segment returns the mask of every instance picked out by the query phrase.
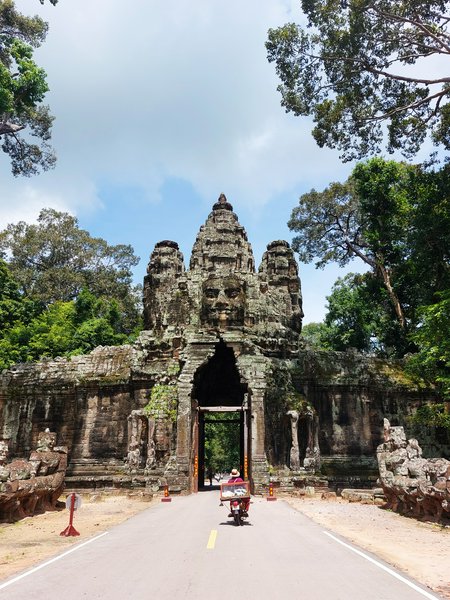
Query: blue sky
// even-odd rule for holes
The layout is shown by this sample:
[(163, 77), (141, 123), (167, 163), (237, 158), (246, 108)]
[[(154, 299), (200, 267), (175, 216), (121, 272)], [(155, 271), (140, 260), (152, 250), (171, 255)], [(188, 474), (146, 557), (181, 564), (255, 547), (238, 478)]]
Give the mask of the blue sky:
[[(194, 238), (221, 192), (225, 193), (247, 232), (258, 264), (269, 241), (293, 238), (286, 224), (299, 196), (313, 188), (322, 189), (333, 180), (345, 180), (352, 167), (341, 163), (336, 152), (318, 148), (310, 134), (311, 122), (286, 114), (281, 106), (274, 66), (268, 63), (264, 46), (269, 28), (301, 19), (299, 0), (231, 0), (225, 3), (214, 0), (128, 0), (61, 0), (56, 7), (33, 0), (16, 0), (17, 7), (26, 14), (39, 13), (51, 26), (46, 42), (36, 53), (36, 60), (46, 69), (51, 90), (46, 99), (56, 119), (53, 130), (53, 144), (59, 157), (56, 169), (33, 178), (13, 178), (7, 158), (0, 155), (0, 229), (17, 220), (34, 221), (42, 208), (51, 207), (77, 215), (81, 227), (113, 244), (131, 244), (141, 261), (135, 272), (135, 282), (141, 282), (155, 242), (168, 238), (178, 242), (188, 265)], [(300, 265), (306, 322), (323, 320), (327, 295), (335, 279), (345, 272), (333, 266), (319, 271), (312, 265)], [(358, 270), (356, 262), (349, 270)]]

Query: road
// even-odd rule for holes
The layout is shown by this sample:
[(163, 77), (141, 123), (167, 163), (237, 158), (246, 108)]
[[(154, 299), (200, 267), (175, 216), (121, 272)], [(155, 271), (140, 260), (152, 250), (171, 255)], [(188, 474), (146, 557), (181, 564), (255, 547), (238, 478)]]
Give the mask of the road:
[(63, 600), (99, 599), (116, 600), (182, 600), (270, 600), (281, 598), (301, 598), (307, 600), (417, 600), (439, 597), (368, 553), (362, 551), (316, 524), (281, 500), (270, 502), (263, 498), (254, 498), (250, 510), (250, 518), (243, 527), (237, 527), (228, 517), (228, 506), (219, 507), (218, 491), (206, 491), (186, 497), (174, 497), (170, 503), (155, 502), (146, 510), (102, 535), (77, 545), (71, 550), (31, 570), (0, 584), (0, 599), (12, 600), (57, 598)]

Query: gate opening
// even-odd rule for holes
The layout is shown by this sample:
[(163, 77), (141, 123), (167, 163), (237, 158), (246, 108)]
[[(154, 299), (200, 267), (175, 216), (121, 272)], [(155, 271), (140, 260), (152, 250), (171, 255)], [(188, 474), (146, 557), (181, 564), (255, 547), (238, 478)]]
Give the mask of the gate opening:
[[(250, 422), (248, 414), (247, 385), (241, 382), (233, 350), (222, 341), (216, 345), (215, 353), (208, 362), (197, 371), (194, 378), (194, 397), (197, 402), (197, 410), (194, 416), (192, 480), (192, 488), (195, 492), (199, 489), (214, 489), (218, 484), (218, 479), (213, 478), (221, 473), (227, 478), (232, 468), (238, 468), (243, 477), (250, 478), (249, 434)], [(210, 475), (212, 475), (213, 485), (209, 485), (211, 480)]]

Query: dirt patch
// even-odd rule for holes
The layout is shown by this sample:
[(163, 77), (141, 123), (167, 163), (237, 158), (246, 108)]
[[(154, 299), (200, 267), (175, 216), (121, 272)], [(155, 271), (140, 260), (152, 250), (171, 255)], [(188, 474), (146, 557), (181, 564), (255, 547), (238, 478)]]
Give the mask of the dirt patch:
[(373, 504), (350, 503), (342, 500), (333, 500), (285, 498), (290, 505), (326, 528), (341, 535), (352, 542), (378, 556), (390, 564), (400, 569), (445, 598), (450, 599), (450, 528), (429, 523), (425, 523), (393, 513)]
[(5, 579), (31, 567), (36, 564), (65, 551), (71, 546), (86, 540), (107, 530), (150, 506), (150, 502), (148, 498), (138, 496), (132, 497), (97, 495), (82, 495), (82, 506), (74, 513), (73, 525), (81, 536), (63, 537), (59, 535), (67, 526), (69, 522), (69, 511), (64, 508), (21, 520), (13, 524), (0, 524), (0, 581)]

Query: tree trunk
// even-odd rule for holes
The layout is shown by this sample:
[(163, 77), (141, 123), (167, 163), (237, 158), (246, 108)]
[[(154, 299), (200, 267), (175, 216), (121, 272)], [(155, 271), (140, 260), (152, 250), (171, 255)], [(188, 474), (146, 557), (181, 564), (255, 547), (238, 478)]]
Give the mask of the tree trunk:
[(403, 330), (406, 326), (406, 321), (404, 313), (398, 298), (392, 286), (389, 273), (389, 270), (385, 268), (382, 264), (378, 263), (377, 268), (382, 277), (383, 281), (393, 305), (398, 320)]
[(350, 249), (367, 264), (371, 266), (374, 270), (379, 272), (393, 305), (398, 320), (402, 329), (406, 329), (406, 321), (404, 313), (398, 298), (392, 286), (389, 271), (382, 263), (379, 259), (374, 260), (366, 255), (347, 238), (346, 238), (345, 242)]

